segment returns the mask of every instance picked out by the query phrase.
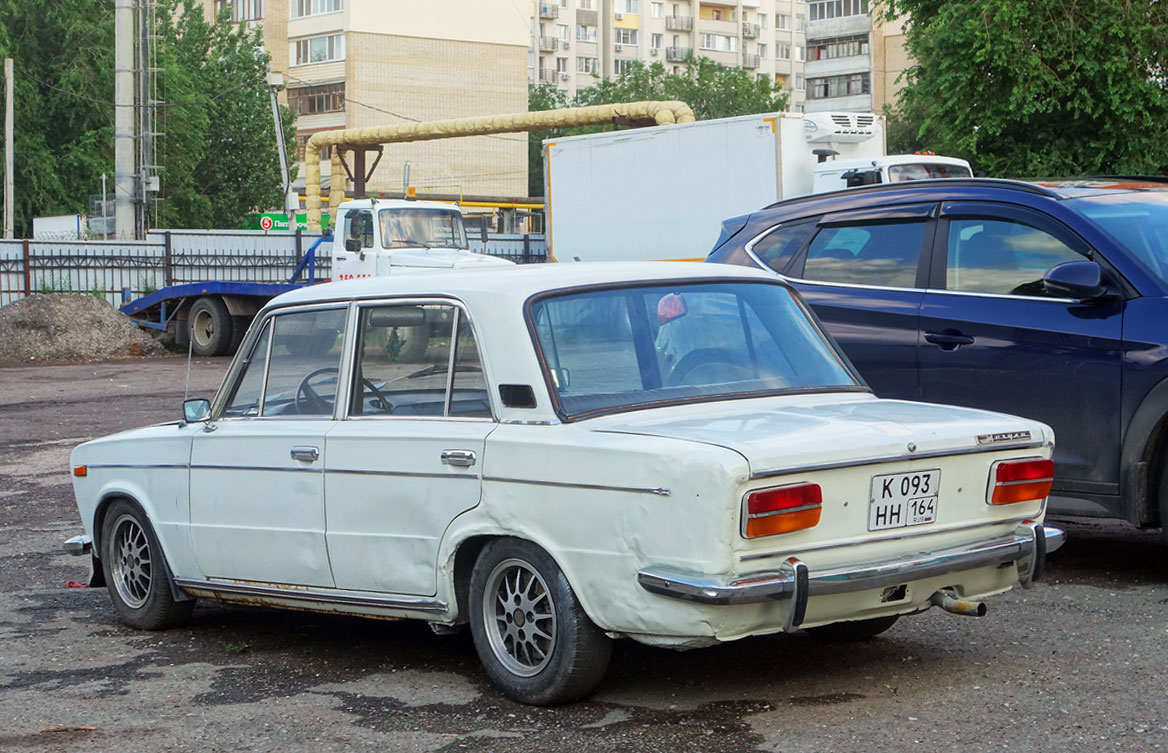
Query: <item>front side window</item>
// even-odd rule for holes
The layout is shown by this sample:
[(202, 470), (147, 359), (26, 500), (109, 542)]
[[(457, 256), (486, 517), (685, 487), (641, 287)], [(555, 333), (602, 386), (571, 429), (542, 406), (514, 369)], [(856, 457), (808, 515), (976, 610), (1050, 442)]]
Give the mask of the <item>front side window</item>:
[(1049, 270), (1064, 263), (1086, 259), (1050, 233), (1027, 224), (1008, 220), (981, 218), (955, 219), (949, 220), (946, 285), (948, 290), (1034, 296), (1047, 296), (1041, 280)]
[(915, 287), (917, 269), (926, 227), (925, 221), (911, 222), (895, 222), (845, 226), (831, 226), (822, 228), (808, 248), (802, 278), (807, 280), (887, 287)]
[(224, 417), (238, 417), (255, 416), (259, 414), (259, 406), (261, 401), (264, 377), (266, 373), (271, 327), (269, 320), (248, 355), (231, 397), (223, 413)]
[(425, 208), (387, 208), (379, 211), (383, 248), (394, 248), (409, 247), (469, 249), (460, 213), (452, 210)]
[(372, 213), (366, 209), (358, 211), (348, 211), (345, 216), (343, 232), (345, 240), (357, 240), (362, 248), (373, 248), (373, 227)]
[(860, 389), (858, 382), (785, 286), (762, 283), (711, 282), (583, 291), (556, 295), (535, 302), (529, 310), (549, 384), (564, 415), (570, 417), (667, 402), (772, 394), (795, 390)]
[(358, 349), (350, 412), (354, 416), (424, 416), (491, 417), (485, 377), (472, 327), (464, 312), (455, 306), (446, 304), (395, 304), (362, 308), (358, 334)]

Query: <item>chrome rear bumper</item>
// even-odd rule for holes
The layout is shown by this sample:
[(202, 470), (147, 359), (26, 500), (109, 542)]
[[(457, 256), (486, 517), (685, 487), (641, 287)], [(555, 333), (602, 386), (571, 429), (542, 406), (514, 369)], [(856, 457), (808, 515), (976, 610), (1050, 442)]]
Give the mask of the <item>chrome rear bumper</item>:
[(793, 556), (785, 560), (776, 571), (762, 572), (728, 582), (674, 572), (664, 569), (649, 568), (638, 573), (638, 583), (649, 592), (669, 597), (711, 605), (728, 605), (790, 600), (795, 608), (789, 611), (786, 630), (802, 623), (808, 597), (813, 596), (846, 593), (900, 585), (912, 581), (985, 567), (994, 567), (1014, 563), (1021, 584), (1026, 588), (1041, 577), (1046, 553), (1057, 550), (1066, 540), (1064, 530), (1028, 521), (1019, 525), (1011, 536), (984, 540), (949, 549), (920, 553), (880, 562), (844, 566), (811, 572), (805, 563)]
[(75, 556), (81, 556), (90, 553), (92, 548), (92, 539), (86, 535), (79, 535), (69, 539), (64, 543), (63, 547), (66, 552)]

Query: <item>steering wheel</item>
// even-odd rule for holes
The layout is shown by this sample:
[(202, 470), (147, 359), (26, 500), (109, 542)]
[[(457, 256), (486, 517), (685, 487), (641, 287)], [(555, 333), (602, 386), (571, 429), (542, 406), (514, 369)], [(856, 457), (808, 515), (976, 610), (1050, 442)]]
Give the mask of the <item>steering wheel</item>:
[(339, 368), (330, 366), (316, 369), (308, 374), (300, 381), (295, 394), (295, 407), (298, 415), (314, 415), (331, 414), (333, 407), (318, 394), (313, 388), (310, 383), (313, 378), (327, 373), (339, 374)]
[[(360, 380), (361, 385), (369, 391), (372, 392), (376, 399), (380, 401), (385, 408), (384, 412), (387, 414), (393, 414), (393, 408), (392, 404), (386, 395), (378, 388), (376, 384), (369, 379), (362, 376)], [(362, 404), (362, 414), (364, 412)]]

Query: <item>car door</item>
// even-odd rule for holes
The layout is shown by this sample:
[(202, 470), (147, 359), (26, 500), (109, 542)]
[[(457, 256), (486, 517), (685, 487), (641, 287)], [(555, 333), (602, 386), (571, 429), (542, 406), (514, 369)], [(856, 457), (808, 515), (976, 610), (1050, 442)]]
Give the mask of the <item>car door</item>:
[(932, 279), (921, 308), (920, 382), (922, 399), (1017, 414), (1047, 422), (1056, 430), (1055, 491), (1111, 493), (1118, 492), (1123, 300), (1117, 297), (1091, 303), (1049, 296), (1042, 287), (1042, 276), (1055, 265), (1094, 257), (1094, 251), (1070, 229), (1044, 214), (1024, 207), (986, 202), (943, 203), (935, 247)]
[(829, 214), (786, 230), (789, 234), (798, 228), (810, 238), (783, 269), (874, 391), (882, 397), (913, 399), (918, 398), (917, 363), (919, 308), (928, 271), (928, 255), (922, 253), (932, 245), (934, 203), (925, 203)]
[[(435, 595), (438, 548), (446, 528), (457, 515), (479, 504), (485, 439), (495, 426), (483, 365), (466, 311), (455, 301), (368, 303), (358, 309), (357, 335), (347, 416), (328, 437), (325, 481), (328, 521), (327, 542), (337, 588), (416, 595)], [(406, 327), (427, 331), (429, 342), (421, 353), (399, 347), (394, 332)]]
[(193, 440), (190, 476), (190, 527), (193, 550), (205, 577), (330, 588), (333, 584), (325, 543), (324, 470), (325, 437), (334, 422), (334, 408), (347, 308), (335, 306), (277, 314), (266, 320), (216, 417)]

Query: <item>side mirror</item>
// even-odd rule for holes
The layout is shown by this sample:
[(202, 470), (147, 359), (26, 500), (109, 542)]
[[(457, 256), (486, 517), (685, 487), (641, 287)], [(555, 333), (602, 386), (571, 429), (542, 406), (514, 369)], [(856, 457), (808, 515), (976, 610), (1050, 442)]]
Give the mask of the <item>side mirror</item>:
[(356, 238), (349, 238), (345, 240), (344, 245), (345, 250), (352, 253), (359, 253), (361, 250), (361, 241)]
[(189, 399), (183, 402), (184, 420), (189, 423), (197, 423), (209, 420), (210, 416), (210, 400), (203, 398)]
[(1095, 261), (1078, 261), (1057, 265), (1047, 272), (1042, 281), (1045, 291), (1053, 296), (1086, 301), (1100, 298), (1108, 294), (1108, 287), (1103, 283), (1101, 267)]

